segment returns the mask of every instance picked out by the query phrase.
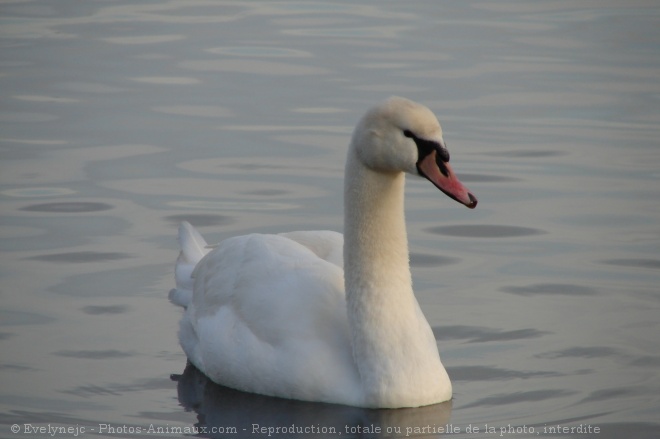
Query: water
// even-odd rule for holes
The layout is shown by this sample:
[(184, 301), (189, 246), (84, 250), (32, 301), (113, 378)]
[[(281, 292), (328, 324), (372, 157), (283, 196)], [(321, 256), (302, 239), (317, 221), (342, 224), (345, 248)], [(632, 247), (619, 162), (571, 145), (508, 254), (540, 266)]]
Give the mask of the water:
[[(384, 2), (213, 2), (203, 1), (5, 1), (0, 7), (0, 210), (0, 319), (1, 435), (7, 437), (15, 423), (24, 438), (45, 436), (29, 427), (66, 427), (60, 435), (173, 437), (192, 428), (216, 427), (216, 436), (268, 437), (269, 426), (311, 427), (297, 437), (435, 436), (448, 430), (456, 437), (656, 437), (658, 432), (660, 267), (660, 9), (652, 2)], [(175, 338), (180, 311), (165, 299), (173, 281), (177, 223), (188, 218), (211, 242), (245, 232), (342, 228), (342, 164), (351, 129), (365, 108), (395, 93), (426, 103), (441, 117), (455, 169), (481, 202), (474, 212), (444, 198), (425, 181), (408, 179), (407, 214), (416, 293), (436, 336), (455, 389), (453, 402), (421, 409), (376, 411), (285, 401), (237, 393), (211, 384), (189, 369)]]

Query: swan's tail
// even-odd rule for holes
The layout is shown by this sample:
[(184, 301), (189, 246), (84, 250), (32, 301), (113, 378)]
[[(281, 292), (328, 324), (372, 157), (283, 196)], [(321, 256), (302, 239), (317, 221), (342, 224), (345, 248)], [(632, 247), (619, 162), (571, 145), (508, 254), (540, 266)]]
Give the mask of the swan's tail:
[(189, 223), (185, 221), (180, 224), (178, 235), (178, 239), (181, 250), (176, 262), (175, 273), (176, 288), (171, 290), (169, 294), (169, 299), (175, 304), (186, 308), (192, 300), (193, 284), (193, 271), (196, 265), (209, 250), (207, 243), (198, 231)]

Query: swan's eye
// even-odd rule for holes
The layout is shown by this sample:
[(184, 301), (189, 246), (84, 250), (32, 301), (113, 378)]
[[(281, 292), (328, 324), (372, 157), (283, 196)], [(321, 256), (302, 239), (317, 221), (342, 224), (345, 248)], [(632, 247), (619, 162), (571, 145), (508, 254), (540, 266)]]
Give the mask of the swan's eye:
[(408, 130), (403, 131), (404, 136), (413, 139), (417, 146), (419, 160), (421, 160), (435, 150), (437, 154), (436, 160), (441, 170), (445, 167), (441, 163), (449, 162), (450, 156), (447, 148), (435, 141), (427, 140), (417, 137), (412, 131)]

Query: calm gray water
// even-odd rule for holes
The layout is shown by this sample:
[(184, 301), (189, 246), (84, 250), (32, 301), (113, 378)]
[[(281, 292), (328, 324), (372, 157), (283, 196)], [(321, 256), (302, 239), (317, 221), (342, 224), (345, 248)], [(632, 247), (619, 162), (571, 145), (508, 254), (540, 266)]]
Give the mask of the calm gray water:
[[(177, 437), (181, 428), (208, 427), (203, 437), (269, 437), (251, 426), (308, 428), (306, 432), (281, 437), (371, 437), (434, 437), (448, 428), (454, 437), (657, 438), (660, 404), (660, 6), (651, 1), (351, 2), (294, 1), (290, 2), (9, 0), (0, 3), (0, 437), (45, 437), (33, 427), (58, 427), (58, 436)], [(440, 352), (455, 386), (453, 402), (420, 409), (379, 411), (294, 402), (247, 395), (210, 384), (187, 366), (175, 335), (181, 311), (167, 301), (177, 254), (176, 227), (183, 218), (193, 222), (211, 242), (246, 232), (342, 228), (342, 163), (352, 126), (367, 107), (394, 93), (426, 103), (441, 117), (455, 169), (481, 202), (473, 212), (442, 196), (425, 181), (408, 179), (407, 212), (415, 287), (420, 303), (437, 335)]]

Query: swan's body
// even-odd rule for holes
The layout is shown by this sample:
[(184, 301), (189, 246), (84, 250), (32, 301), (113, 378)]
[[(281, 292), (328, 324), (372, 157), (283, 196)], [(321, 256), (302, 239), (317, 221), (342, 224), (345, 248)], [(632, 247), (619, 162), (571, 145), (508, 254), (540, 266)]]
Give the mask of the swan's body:
[(177, 263), (177, 288), (171, 292), (172, 300), (186, 308), (180, 328), (180, 342), (190, 361), (215, 382), (240, 390), (286, 398), (379, 408), (414, 407), (450, 400), (452, 393), (451, 383), (440, 359), (433, 334), (413, 294), (403, 207), (405, 172), (424, 176), (451, 197), (473, 208), (477, 200), (465, 189), (452, 172), (439, 123), (429, 109), (402, 98), (392, 98), (368, 112), (356, 127), (347, 158), (345, 182), (345, 235), (328, 231), (287, 233), (276, 235), (254, 234), (229, 238), (210, 251), (202, 237), (187, 223), (182, 224), (178, 235), (183, 249)]

